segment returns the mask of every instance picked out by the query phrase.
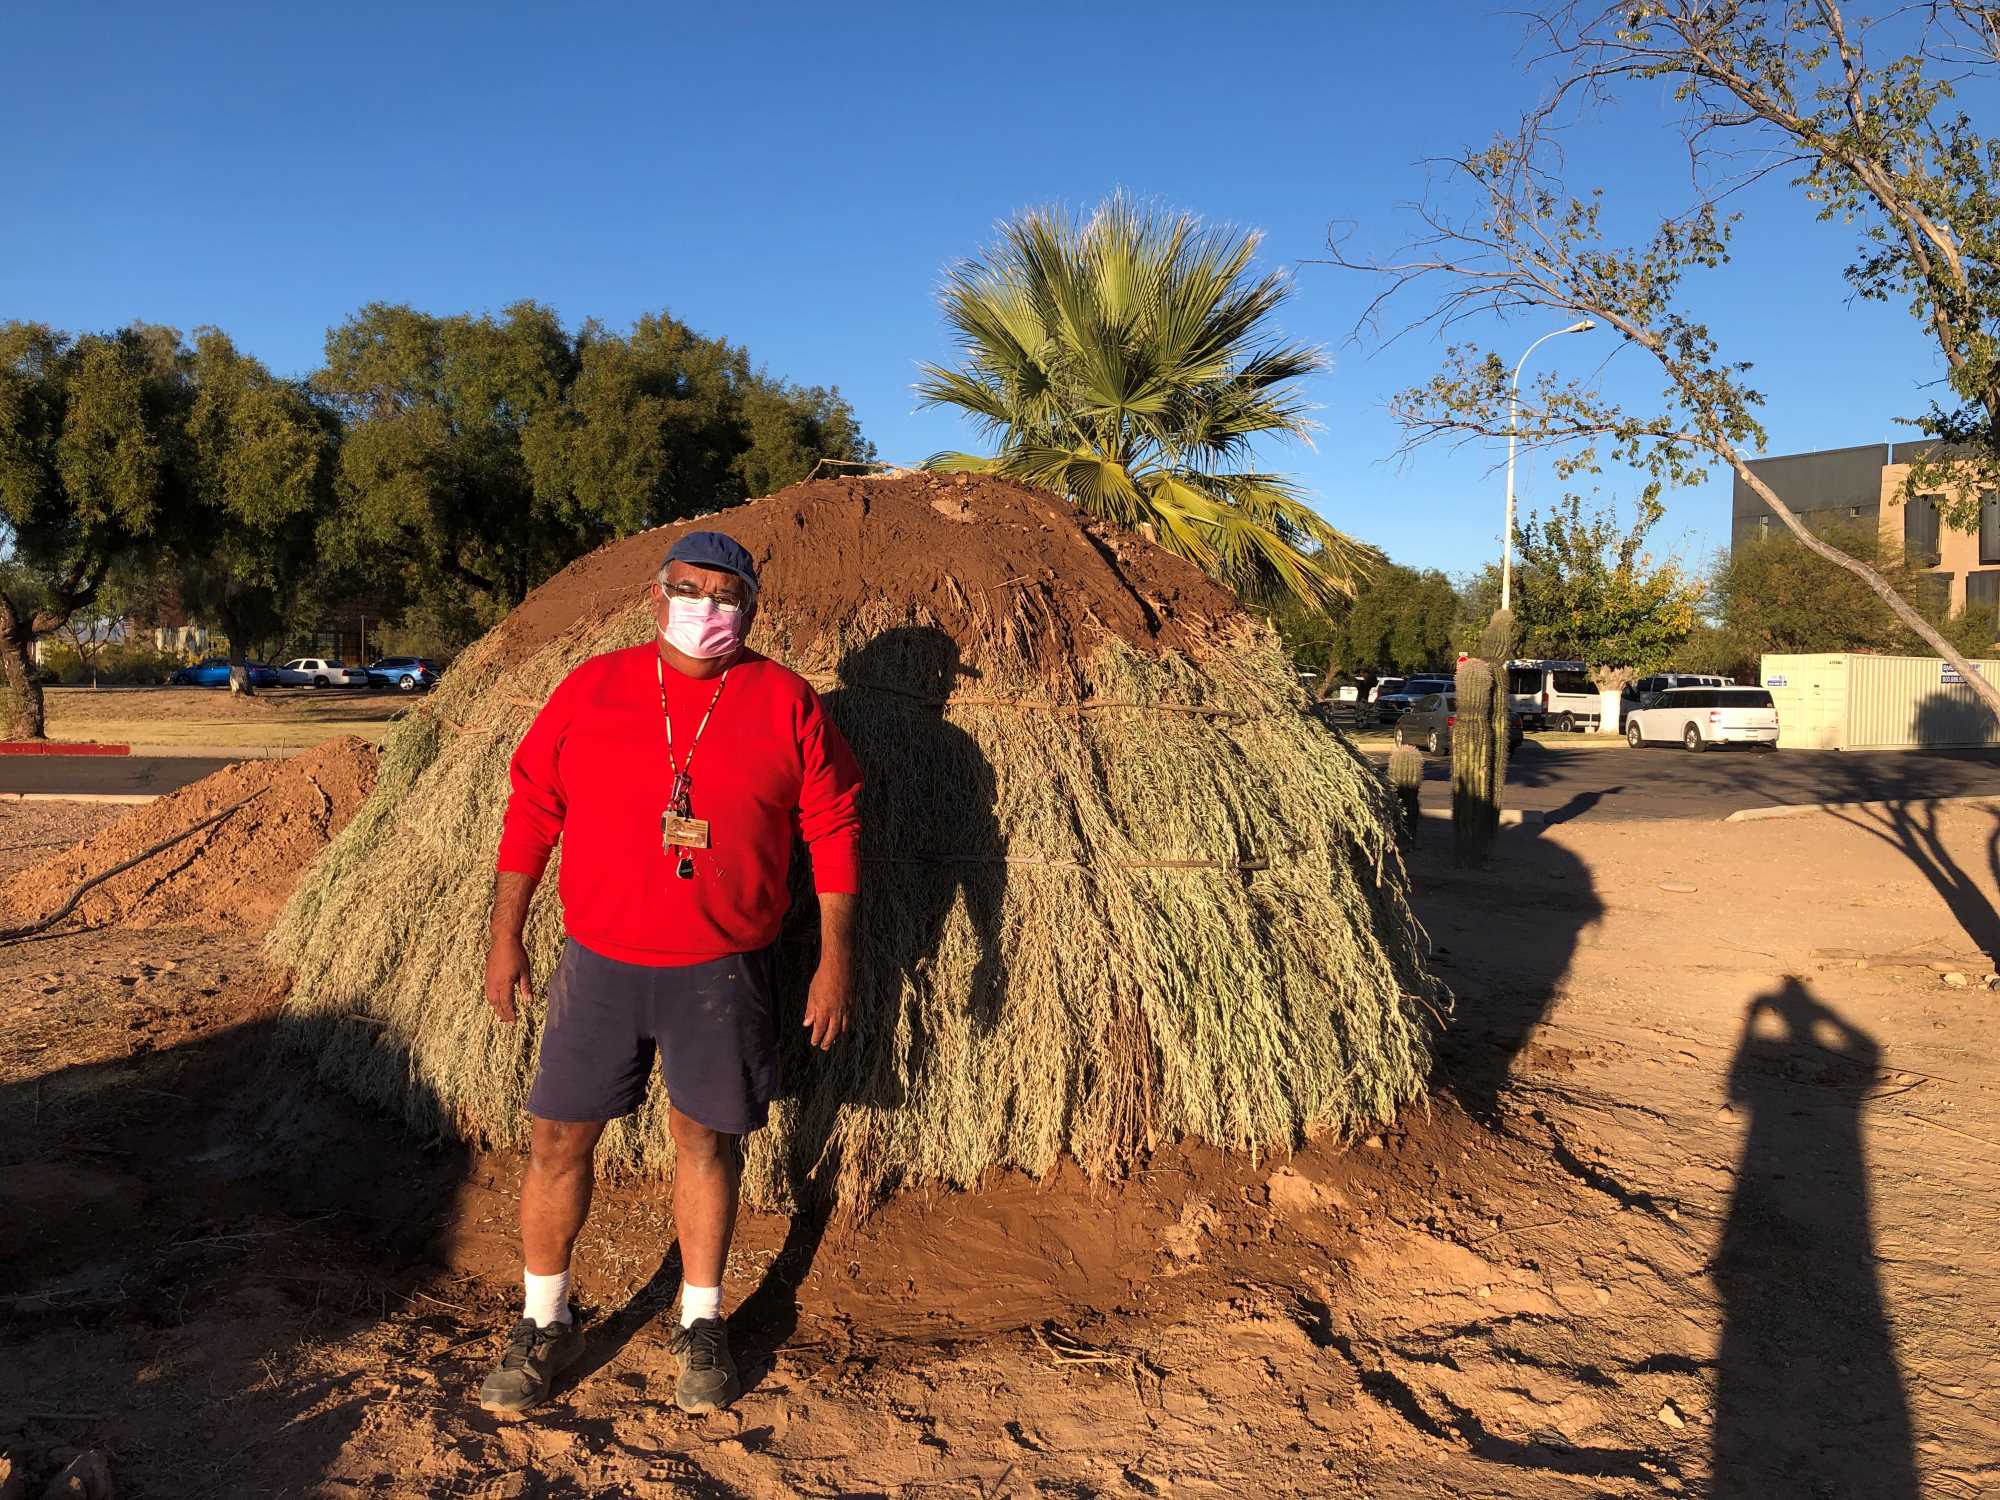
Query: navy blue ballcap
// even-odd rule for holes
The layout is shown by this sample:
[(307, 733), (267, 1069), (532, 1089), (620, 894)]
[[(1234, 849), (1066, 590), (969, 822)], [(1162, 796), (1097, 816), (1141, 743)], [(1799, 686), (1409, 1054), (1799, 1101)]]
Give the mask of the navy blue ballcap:
[(686, 534), (676, 541), (662, 562), (660, 570), (663, 574), (667, 566), (677, 561), (696, 566), (730, 572), (741, 578), (754, 596), (759, 588), (755, 564), (747, 550), (726, 534), (713, 531), (699, 531)]

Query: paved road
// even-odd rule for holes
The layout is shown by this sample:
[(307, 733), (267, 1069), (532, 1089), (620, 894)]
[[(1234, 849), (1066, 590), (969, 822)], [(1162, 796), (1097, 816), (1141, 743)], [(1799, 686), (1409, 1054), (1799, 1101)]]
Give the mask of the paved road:
[[(2000, 752), (1849, 752), (1786, 750), (1770, 753), (1738, 749), (1691, 754), (1676, 747), (1559, 749), (1529, 742), (1510, 759), (1506, 805), (1545, 812), (1553, 820), (1584, 816), (1626, 818), (1720, 818), (1739, 808), (1806, 802), (1889, 800), (2000, 793)], [(1449, 769), (1446, 757), (1429, 758), (1423, 805), (1449, 807)]]
[[(1878, 800), (2000, 793), (2000, 752), (1832, 752), (1785, 750), (1772, 754), (1741, 750), (1692, 754), (1676, 748), (1558, 748), (1528, 742), (1510, 759), (1507, 804), (1565, 819), (1582, 816), (1628, 818), (1720, 818), (1739, 808), (1801, 802)], [(167, 792), (232, 763), (226, 759), (187, 757), (0, 757), (0, 792)], [(1430, 757), (1423, 797), (1426, 806), (1449, 807), (1448, 761)]]
[(117, 793), (162, 793), (175, 790), (234, 762), (227, 759), (174, 757), (0, 756), (0, 792)]

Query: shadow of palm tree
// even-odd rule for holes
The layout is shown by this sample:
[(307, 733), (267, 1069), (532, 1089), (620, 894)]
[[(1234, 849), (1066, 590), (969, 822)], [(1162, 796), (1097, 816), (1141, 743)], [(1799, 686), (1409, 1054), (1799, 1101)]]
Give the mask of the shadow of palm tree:
[(1908, 1403), (1878, 1278), (1861, 1113), (1877, 1081), (1880, 1051), (1873, 1039), (1821, 1003), (1800, 979), (1792, 977), (1750, 1005), (1729, 1077), (1731, 1098), (1748, 1114), (1746, 1142), (1713, 1271), (1725, 1314), (1718, 1364), (1713, 1493), (1719, 1497), (1841, 1497), (1845, 1500), (1912, 1500), (1919, 1494)]

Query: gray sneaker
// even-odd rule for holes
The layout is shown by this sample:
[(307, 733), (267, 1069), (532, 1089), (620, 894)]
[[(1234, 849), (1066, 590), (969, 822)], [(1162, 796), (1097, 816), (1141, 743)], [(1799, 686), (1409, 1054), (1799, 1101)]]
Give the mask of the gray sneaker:
[(479, 1390), (477, 1403), (486, 1410), (505, 1415), (519, 1415), (546, 1401), (555, 1375), (582, 1354), (585, 1339), (574, 1321), (557, 1322), (544, 1327), (524, 1317), (515, 1329), (502, 1356)]
[(703, 1318), (675, 1332), (668, 1345), (678, 1360), (677, 1403), (683, 1411), (693, 1414), (715, 1413), (734, 1401), (740, 1393), (738, 1371), (729, 1347), (725, 1323), (720, 1318)]

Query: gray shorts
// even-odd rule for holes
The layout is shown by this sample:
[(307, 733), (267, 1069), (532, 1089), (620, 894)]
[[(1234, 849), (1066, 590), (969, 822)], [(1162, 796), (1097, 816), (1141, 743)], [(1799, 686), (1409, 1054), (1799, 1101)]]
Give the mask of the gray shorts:
[(548, 988), (538, 1068), (527, 1106), (532, 1116), (559, 1121), (604, 1121), (634, 1112), (643, 1101), (656, 1051), (670, 1103), (685, 1116), (718, 1132), (741, 1136), (764, 1126), (779, 1083), (779, 1054), (774, 996), (774, 953), (770, 948), (687, 966), (659, 967), (629, 964), (593, 952), (569, 938)]

